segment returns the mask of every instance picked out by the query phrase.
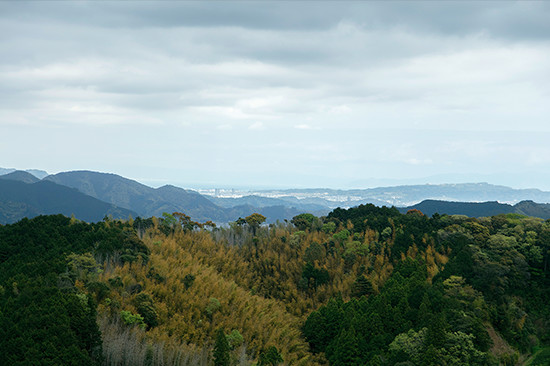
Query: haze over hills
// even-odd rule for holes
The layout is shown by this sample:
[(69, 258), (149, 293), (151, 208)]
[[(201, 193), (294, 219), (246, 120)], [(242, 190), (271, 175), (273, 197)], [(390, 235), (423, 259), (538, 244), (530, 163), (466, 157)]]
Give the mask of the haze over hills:
[(247, 204), (239, 203), (233, 206), (221, 207), (197, 192), (169, 185), (163, 186), (155, 189), (115, 174), (86, 171), (71, 171), (48, 176), (44, 179), (60, 184), (75, 188), (84, 193), (96, 198), (134, 211), (143, 217), (160, 216), (165, 212), (183, 212), (199, 221), (206, 221), (210, 220), (220, 223), (234, 221), (240, 217), (244, 217), (256, 212), (263, 214), (268, 218), (268, 222), (289, 218), (307, 211), (294, 208), (290, 205), (275, 205), (258, 207)]
[[(11, 200), (3, 203), (2, 208), (5, 212), (3, 223), (16, 221), (26, 216), (32, 217), (43, 213), (62, 213), (68, 215), (74, 212), (78, 219), (89, 221), (92, 217), (94, 221), (101, 220), (106, 214), (110, 214), (117, 218), (126, 218), (130, 215), (143, 217), (160, 216), (165, 212), (183, 212), (200, 221), (206, 221), (210, 220), (220, 223), (225, 223), (257, 212), (267, 217), (267, 222), (289, 219), (296, 215), (310, 210), (303, 208), (297, 208), (283, 201), (273, 200), (270, 205), (252, 205), (247, 202), (236, 202), (232, 205), (219, 206), (197, 192), (169, 185), (158, 188), (152, 188), (130, 179), (125, 178), (115, 174), (86, 171), (73, 171), (48, 176), (42, 181), (54, 183), (59, 186), (75, 189), (86, 196), (107, 203), (109, 207), (119, 207), (125, 209), (121, 211), (111, 210), (98, 214), (94, 209), (91, 214), (82, 215), (68, 209), (55, 211), (60, 204), (53, 205), (53, 201), (47, 199), (42, 206), (27, 202), (24, 198), (24, 194), (13, 195)], [(8, 169), (4, 169), (0, 179), (18, 181), (28, 183), (35, 183), (39, 182), (38, 178), (24, 171), (12, 171)], [(71, 199), (71, 195), (56, 194), (56, 199), (61, 201)], [(315, 214), (324, 214), (329, 210), (314, 210)], [(87, 209), (85, 205), (79, 212)], [(19, 190), (30, 189), (26, 187)]]
[(115, 174), (86, 171), (71, 171), (48, 176), (43, 179), (77, 189), (81, 192), (96, 198), (134, 211), (142, 217), (161, 216), (163, 212), (174, 212), (183, 211), (197, 220), (207, 220), (222, 221), (226, 219), (224, 210), (219, 207), (196, 192), (172, 186), (165, 186), (158, 188), (152, 188), (130, 179), (125, 178)]
[(256, 195), (251, 195), (235, 198), (227, 197), (205, 196), (210, 200), (221, 207), (232, 208), (242, 206), (250, 206), (260, 208), (277, 206), (294, 207), (299, 210), (315, 214), (322, 215), (327, 214), (330, 206), (326, 200), (322, 205), (320, 202), (314, 203), (310, 203), (310, 199), (298, 199), (292, 196), (278, 198), (264, 197)]
[[(31, 174), (34, 176), (39, 179), (42, 179), (48, 175), (46, 171), (34, 169), (28, 169), (24, 171)], [(0, 176), (15, 172), (15, 171), (19, 171), (19, 170), (12, 168), (0, 168)]]
[(536, 203), (532, 201), (522, 201), (514, 205), (507, 204), (494, 201), (490, 202), (455, 202), (432, 200), (426, 200), (415, 205), (399, 208), (400, 212), (405, 213), (411, 209), (417, 209), (429, 217), (436, 213), (440, 214), (455, 215), (465, 215), (471, 217), (486, 217), (504, 214), (513, 213), (528, 216), (538, 217), (544, 219), (550, 219), (550, 204), (546, 204)]
[(208, 214), (218, 216), (215, 211), (217, 207), (197, 193), (179, 188), (166, 186), (155, 189), (115, 174), (86, 171), (71, 171), (48, 176), (43, 179), (77, 189), (81, 192), (101, 200), (133, 210), (142, 216), (160, 216), (164, 212), (173, 212), (178, 210), (182, 204), (188, 207), (188, 211), (195, 213), (197, 206), (204, 205), (210, 210)]
[(495, 201), (514, 204), (524, 200), (546, 203), (550, 203), (550, 192), (542, 191), (538, 189), (516, 189), (504, 186), (485, 183), (459, 183), (461, 184), (419, 185), (410, 185), (362, 189), (342, 190), (318, 188), (304, 189), (269, 190), (247, 191), (225, 190), (198, 190), (203, 194), (220, 198), (239, 198), (251, 195), (288, 200), (299, 200), (303, 202), (325, 206), (332, 208), (339, 207), (352, 207), (362, 203), (372, 203), (379, 206), (383, 205), (401, 207), (413, 205), (427, 199), (464, 202), (480, 202)]
[(9, 180), (13, 180), (31, 184), (40, 181), (40, 179), (28, 172), (24, 171), (15, 171), (4, 175), (0, 175), (0, 179)]
[(30, 218), (40, 215), (57, 214), (61, 213), (66, 216), (74, 215), (79, 219), (89, 222), (101, 221), (107, 215), (111, 215), (116, 218), (127, 218), (131, 215), (136, 216), (134, 211), (118, 207), (84, 194), (74, 189), (47, 181), (40, 181), (33, 183), (25, 183), (21, 181), (8, 179), (0, 179), (0, 223), (3, 224), (16, 222), (25, 217)]
[[(133, 180), (114, 174), (89, 171), (70, 171), (47, 176), (43, 181), (75, 189), (85, 195), (108, 204), (101, 215), (96, 208), (92, 213), (77, 218), (85, 220), (91, 217), (101, 220), (107, 211), (115, 217), (127, 218), (129, 214), (143, 217), (160, 216), (165, 212), (183, 212), (191, 216), (194, 220), (226, 223), (257, 212), (267, 217), (267, 222), (288, 219), (305, 212), (312, 213), (317, 216), (323, 216), (336, 207), (347, 208), (369, 203), (379, 206), (397, 206), (402, 212), (415, 207), (430, 216), (434, 213), (459, 214), (478, 217), (507, 213), (517, 213), (544, 218), (550, 217), (550, 205), (535, 202), (550, 203), (550, 193), (535, 189), (517, 189), (484, 183), (445, 184), (437, 185), (415, 185), (364, 189), (342, 190), (316, 188), (312, 189), (264, 190), (205, 189), (197, 191), (169, 185), (153, 188)], [(4, 216), (12, 221), (27, 214), (31, 216), (47, 212), (56, 213), (53, 208), (26, 201), (22, 196), (15, 196), (3, 203)], [(40, 180), (29, 171), (14, 171), (0, 168), (0, 179), (20, 181), (35, 186)], [(54, 195), (61, 201), (73, 196), (58, 193)], [(61, 213), (76, 214), (76, 209), (69, 213), (67, 208)], [(53, 200), (44, 200), (50, 204), (54, 204)]]

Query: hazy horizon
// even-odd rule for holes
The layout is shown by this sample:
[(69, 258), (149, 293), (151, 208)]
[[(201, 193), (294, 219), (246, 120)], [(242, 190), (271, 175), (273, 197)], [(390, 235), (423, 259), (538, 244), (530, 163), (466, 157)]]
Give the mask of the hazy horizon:
[[(173, 185), (181, 188), (197, 190), (220, 189), (234, 189), (240, 191), (282, 190), (293, 189), (321, 189), (344, 190), (365, 189), (391, 187), (423, 185), (481, 184), (488, 184), (498, 186), (505, 186), (515, 189), (538, 189), (542, 191), (549, 191), (539, 187), (526, 185), (522, 186), (506, 185), (494, 182), (489, 179), (474, 181), (467, 180), (459, 175), (454, 176), (446, 175), (427, 177), (415, 179), (393, 179), (373, 178), (358, 182), (351, 182), (350, 184), (342, 186), (316, 186), (278, 185), (252, 185), (226, 184), (214, 182), (182, 182), (157, 179), (122, 176), (116, 172), (102, 171), (93, 171), (99, 173), (115, 174), (138, 182), (153, 188), (158, 188), (165, 185)], [(39, 171), (54, 175), (60, 173), (75, 171), (92, 171), (88, 169), (75, 169), (67, 171), (49, 172), (42, 169), (21, 167), (17, 168), (11, 167), (9, 168), (0, 166), (0, 175), (7, 173), (1, 171), (4, 169), (12, 169), (22, 171)], [(489, 178), (492, 176), (487, 176), (484, 178)]]
[(2, 166), (43, 169), (51, 173), (81, 169), (113, 173), (151, 185), (172, 184), (187, 187), (355, 188), (407, 184), (482, 182), (513, 187), (550, 190), (550, 102), (550, 3), (543, 2), (238, 2), (4, 2), (0, 3), (0, 125)]

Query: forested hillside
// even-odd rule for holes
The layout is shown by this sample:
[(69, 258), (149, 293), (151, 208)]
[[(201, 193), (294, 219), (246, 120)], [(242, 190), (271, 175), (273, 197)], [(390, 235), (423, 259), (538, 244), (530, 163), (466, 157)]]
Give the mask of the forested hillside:
[(266, 216), (269, 222), (274, 222), (278, 219), (282, 220), (286, 218), (290, 219), (297, 214), (308, 211), (309, 206), (282, 204), (276, 201), (268, 205), (261, 204), (257, 207), (253, 206), (246, 200), (222, 207), (195, 191), (184, 189), (170, 185), (166, 185), (158, 188), (152, 188), (133, 180), (125, 178), (115, 174), (102, 173), (90, 171), (73, 171), (47, 176), (44, 180), (76, 189), (81, 192), (97, 199), (132, 211), (143, 217), (160, 216), (165, 212), (184, 211), (198, 220), (206, 221), (210, 220), (220, 223), (225, 223), (236, 219), (241, 216), (246, 216), (258, 211)]
[[(550, 336), (550, 222), (513, 214), (477, 219), (460, 216), (426, 216), (416, 209), (402, 215), (397, 209), (366, 205), (346, 210), (338, 208), (322, 219), (306, 213), (295, 217), (291, 222), (266, 225), (262, 215), (254, 214), (223, 227), (197, 222), (183, 213), (166, 214), (162, 217), (86, 224), (58, 216), (38, 218), (0, 227), (2, 349), (8, 349), (10, 364), (70, 364), (56, 359), (51, 350), (63, 344), (61, 353), (74, 364), (135, 365), (398, 365), (547, 365)], [(32, 363), (41, 352), (52, 353), (48, 361)]]
[(0, 179), (9, 180), (14, 180), (30, 184), (40, 181), (40, 179), (39, 179), (30, 173), (25, 171), (15, 171), (7, 174), (1, 175), (0, 174)]
[(125, 178), (115, 174), (102, 173), (89, 171), (71, 171), (48, 176), (44, 180), (50, 181), (76, 189), (85, 194), (106, 202), (134, 211), (143, 216), (160, 216), (164, 212), (173, 212), (184, 208), (198, 218), (207, 217), (212, 220), (225, 220), (223, 210), (196, 192), (172, 186), (165, 186), (155, 189), (130, 179)]
[[(99, 270), (92, 255), (106, 258), (119, 253), (125, 253), (120, 262), (138, 257), (146, 260), (148, 250), (131, 231), (124, 231), (122, 225), (110, 225), (106, 223), (86, 224), (58, 215), (54, 216), (41, 216), (31, 220), (25, 219), (13, 225), (0, 226), (0, 349), (2, 353), (0, 364), (11, 365), (95, 365), (102, 361), (102, 343), (96, 319), (96, 306), (92, 293), (94, 288), (101, 288), (102, 284), (96, 281)], [(87, 288), (77, 286), (85, 277)]]
[(119, 218), (127, 218), (131, 215), (136, 216), (135, 212), (114, 205), (84, 194), (74, 189), (47, 181), (38, 181), (34, 183), (25, 183), (21, 181), (0, 177), (0, 224), (13, 223), (25, 217), (30, 218), (40, 215), (62, 214), (68, 216), (74, 215), (78, 218), (90, 222), (98, 221), (109, 215)]
[(453, 215), (465, 215), (471, 217), (486, 217), (512, 213), (541, 218), (546, 220), (550, 218), (550, 204), (546, 203), (536, 203), (532, 201), (522, 201), (514, 205), (500, 203), (496, 201), (490, 202), (459, 202), (432, 200), (425, 200), (415, 205), (407, 207), (400, 207), (398, 211), (405, 213), (412, 209), (419, 210), (425, 214), (431, 216), (436, 213), (442, 215), (442, 214)]

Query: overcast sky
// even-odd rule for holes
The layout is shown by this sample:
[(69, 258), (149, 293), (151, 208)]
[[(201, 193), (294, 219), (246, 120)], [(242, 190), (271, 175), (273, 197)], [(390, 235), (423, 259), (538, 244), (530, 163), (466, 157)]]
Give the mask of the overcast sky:
[(550, 2), (434, 2), (302, 2), (286, 1), (272, 2), (106, 1), (82, 2), (0, 2), (0, 167), (37, 168), (53, 173), (70, 170), (92, 170), (115, 173), (156, 186), (167, 182), (186, 187), (212, 186), (315, 187), (349, 188), (406, 183), (487, 182), (518, 187), (550, 188)]

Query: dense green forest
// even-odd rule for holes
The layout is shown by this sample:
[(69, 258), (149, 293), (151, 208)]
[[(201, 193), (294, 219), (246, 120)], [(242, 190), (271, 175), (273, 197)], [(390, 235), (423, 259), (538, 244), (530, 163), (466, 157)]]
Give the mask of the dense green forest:
[[(146, 257), (148, 250), (132, 231), (124, 231), (122, 225), (110, 227), (107, 223), (87, 224), (59, 215), (55, 216), (41, 216), (31, 220), (25, 219), (15, 224), (0, 227), (0, 348), (2, 352), (2, 363), (9, 365), (93, 365), (102, 361), (102, 342), (96, 319), (96, 304), (92, 294), (94, 288), (101, 288), (102, 284), (95, 281), (95, 273), (100, 270), (91, 253), (106, 257), (116, 252), (124, 251), (130, 255)], [(87, 289), (83, 291), (74, 285), (81, 278), (87, 278)]]
[(266, 225), (264, 216), (255, 213), (221, 228), (211, 222), (199, 223), (183, 213), (164, 214), (161, 218), (113, 220), (106, 217), (102, 222), (89, 224), (61, 216), (43, 216), (0, 227), (0, 349), (3, 355), (0, 363), (8, 365), (439, 365), (549, 365), (550, 348), (550, 221), (511, 214), (476, 219), (463, 216), (426, 216), (416, 209), (403, 214), (394, 208), (363, 205), (349, 209), (336, 209), (324, 218), (302, 213), (290, 221)]

